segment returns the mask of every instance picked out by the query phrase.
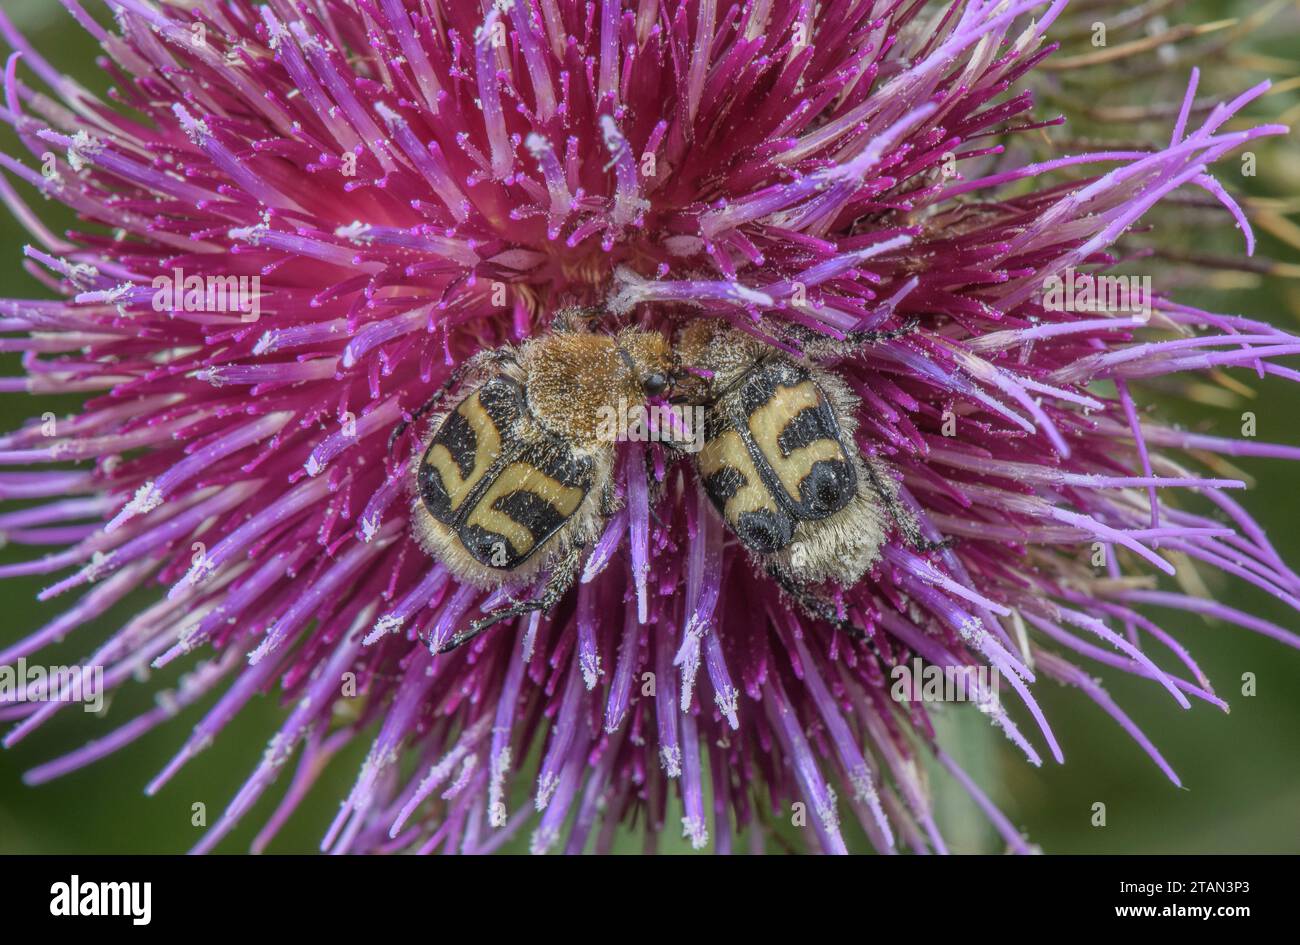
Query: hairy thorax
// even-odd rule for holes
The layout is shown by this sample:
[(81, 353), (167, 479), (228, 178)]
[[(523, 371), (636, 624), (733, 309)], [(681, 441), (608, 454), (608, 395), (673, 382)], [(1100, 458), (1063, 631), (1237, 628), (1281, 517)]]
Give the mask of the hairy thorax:
[(625, 332), (615, 336), (588, 334), (552, 335), (544, 344), (530, 343), (523, 348), (520, 363), (526, 378), (525, 386), (530, 413), (549, 432), (577, 445), (592, 448), (601, 443), (602, 420), (612, 411), (631, 408), (644, 403), (641, 374), (645, 367), (663, 361), (666, 365), (668, 356), (666, 345), (656, 336), (638, 332)]
[(770, 349), (759, 341), (718, 321), (701, 319), (692, 323), (682, 332), (678, 343), (683, 361), (704, 372), (704, 376), (689, 377), (681, 386), (684, 391), (701, 401), (711, 401), (733, 386), (755, 366)]

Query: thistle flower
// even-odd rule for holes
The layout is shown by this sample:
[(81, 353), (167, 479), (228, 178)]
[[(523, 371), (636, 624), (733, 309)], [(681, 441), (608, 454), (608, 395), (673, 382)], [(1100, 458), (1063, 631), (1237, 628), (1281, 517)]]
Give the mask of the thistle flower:
[[(672, 831), (724, 853), (742, 837), (757, 848), (794, 803), (807, 806), (809, 848), (844, 853), (844, 819), (856, 820), (875, 849), (944, 850), (916, 752), (933, 752), (1017, 852), (1029, 845), (937, 741), (925, 705), (890, 696), (895, 665), (995, 669), (1016, 712), (979, 692), (980, 709), (1032, 764), (1064, 757), (1033, 690), (1044, 678), (1075, 686), (1117, 720), (1177, 784), (1161, 754), (1077, 661), (1081, 658), (1149, 680), (1185, 708), (1194, 699), (1225, 707), (1188, 653), (1141, 609), (1148, 604), (1203, 614), (1297, 645), (1295, 634), (1211, 600), (1161, 588), (1151, 576), (1203, 564), (1300, 605), (1300, 582), (1207, 462), (1213, 455), (1300, 458), (1299, 448), (1186, 433), (1144, 412), (1135, 390), (1152, 379), (1230, 366), (1297, 380), (1277, 359), (1300, 352), (1300, 341), (1270, 326), (1154, 297), (1141, 313), (1053, 304), (1044, 287), (1111, 271), (1116, 240), (1170, 193), (1197, 187), (1221, 201), (1253, 247), (1246, 216), (1209, 171), (1213, 162), (1284, 128), (1228, 126), (1266, 85), (1202, 110), (1194, 71), (1164, 147), (1018, 162), (1003, 144), (1059, 122), (1033, 119), (1029, 78), (1052, 55), (1051, 29), (1067, 2), (861, 3), (516, 0), (494, 7), (385, 0), (340, 4), (109, 0), (111, 31), (67, 0), (74, 18), (103, 45), (112, 105), (57, 72), (0, 17), (10, 46), (2, 115), (35, 160), (0, 156), (4, 171), (77, 212), (88, 232), (50, 233), (7, 182), (0, 195), (34, 235), (25, 266), (58, 300), (0, 300), (6, 350), (22, 352), (26, 377), (2, 382), (7, 391), (84, 393), (75, 417), (22, 428), (0, 441), (0, 496), (41, 501), (0, 517), (11, 541), (67, 547), (0, 570), (3, 575), (49, 575), (42, 599), (72, 599), (46, 626), (0, 653), (4, 665), (90, 627), (133, 590), (154, 588), (154, 600), (86, 655), (111, 686), (180, 660), (193, 667), (178, 688), (107, 737), (30, 772), (37, 784), (95, 761), (212, 693), (221, 693), (150, 793), (199, 756), (256, 693), (281, 693), (286, 717), (265, 756), (196, 849), (211, 850), (291, 764), (293, 779), (256, 845), (266, 845), (341, 746), (370, 738), (368, 755), (321, 847), (334, 852), (488, 852), (526, 834), (534, 851), (608, 849), (617, 830)], [(796, 609), (728, 536), (690, 471), (653, 443), (621, 443), (616, 478), (621, 504), (564, 602), (440, 656), (430, 652), (506, 595), (459, 584), (409, 534), (408, 468), (419, 424), (389, 449), (390, 434), (477, 351), (536, 335), (567, 304), (602, 305), (617, 319), (673, 330), (692, 318), (724, 319), (769, 341), (772, 318), (831, 336), (916, 324), (916, 330), (830, 364), (861, 401), (857, 445), (889, 467), (926, 538), (956, 542), (922, 553), (894, 534), (862, 583), (832, 590), (839, 613), (870, 636), (860, 641)], [(50, 719), (60, 702), (9, 706), (11, 746)]]

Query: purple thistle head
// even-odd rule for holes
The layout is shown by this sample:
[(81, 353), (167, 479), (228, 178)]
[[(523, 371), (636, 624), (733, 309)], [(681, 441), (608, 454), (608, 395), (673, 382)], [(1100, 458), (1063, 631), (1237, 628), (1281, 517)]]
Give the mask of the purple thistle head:
[[(0, 381), (8, 392), (84, 394), (76, 416), (28, 425), (0, 440), (0, 498), (33, 501), (0, 515), (9, 541), (63, 547), (0, 569), (2, 576), (45, 575), (57, 617), (0, 654), (4, 666), (73, 634), (108, 688), (179, 660), (193, 667), (176, 690), (108, 736), (29, 772), (36, 784), (86, 765), (219, 692), (151, 793), (199, 756), (256, 694), (278, 693), (286, 718), (261, 762), (197, 847), (211, 850), (282, 774), (292, 781), (257, 843), (267, 843), (343, 745), (369, 738), (368, 754), (321, 847), (334, 852), (487, 852), (527, 835), (534, 851), (608, 849), (618, 829), (682, 832), (696, 848), (762, 847), (772, 821), (803, 805), (810, 849), (845, 852), (844, 821), (855, 820), (876, 850), (945, 850), (917, 757), (930, 752), (976, 800), (1013, 851), (1029, 847), (936, 738), (925, 700), (899, 681), (924, 666), (970, 682), (969, 698), (1033, 765), (1064, 757), (1034, 691), (1046, 679), (1076, 687), (1117, 720), (1176, 784), (1173, 769), (1084, 667), (1098, 663), (1148, 680), (1185, 708), (1195, 699), (1226, 708), (1187, 652), (1143, 611), (1148, 604), (1210, 616), (1297, 646), (1290, 631), (1157, 580), (1181, 567), (1216, 569), (1300, 606), (1300, 581), (1216, 474), (1215, 456), (1300, 457), (1300, 448), (1187, 433), (1143, 407), (1139, 389), (1154, 379), (1229, 367), (1297, 380), (1277, 359), (1300, 353), (1300, 340), (1266, 324), (1182, 305), (1123, 275), (1115, 242), (1172, 192), (1198, 188), (1223, 204), (1253, 247), (1250, 225), (1210, 165), (1284, 128), (1233, 121), (1268, 86), (1201, 108), (1194, 69), (1163, 146), (1026, 161), (1014, 142), (1061, 122), (1033, 119), (1029, 78), (1053, 54), (1052, 29), (1067, 2), (519, 1), (499, 5), (363, 0), (353, 3), (109, 0), (113, 29), (62, 1), (102, 45), (114, 94), (105, 102), (55, 70), (0, 16), (10, 46), (1, 113), (30, 155), (0, 157), (4, 172), (77, 212), (85, 232), (51, 233), (8, 182), (0, 195), (33, 234), (24, 265), (58, 300), (0, 299), (4, 350), (22, 352), (25, 377)], [(451, 652), (438, 651), (493, 607), (541, 592), (548, 575), (485, 590), (427, 554), (413, 533), (413, 475), (430, 425), (416, 413), (475, 354), (547, 334), (559, 310), (598, 307), (597, 334), (634, 324), (671, 338), (708, 319), (803, 361), (825, 341), (835, 353), (812, 360), (841, 384), (853, 414), (849, 448), (884, 477), (883, 542), (860, 581), (818, 583), (819, 614), (760, 566), (709, 501), (694, 463), (655, 439), (622, 441), (612, 450), (611, 501), (572, 588), (552, 607), (500, 625)], [(67, 703), (8, 705), (8, 746), (28, 736)], [(153, 599), (99, 645), (88, 630), (129, 593), (146, 588)]]

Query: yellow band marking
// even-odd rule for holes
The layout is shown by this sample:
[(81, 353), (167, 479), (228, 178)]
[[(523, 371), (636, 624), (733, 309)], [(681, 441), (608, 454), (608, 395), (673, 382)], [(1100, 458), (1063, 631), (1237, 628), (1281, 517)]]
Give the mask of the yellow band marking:
[(795, 502), (799, 501), (799, 485), (810, 473), (815, 462), (826, 460), (846, 460), (843, 450), (837, 441), (823, 437), (795, 450), (788, 456), (783, 456), (779, 443), (779, 436), (802, 410), (819, 407), (823, 402), (820, 392), (811, 379), (793, 386), (778, 386), (772, 397), (749, 416), (749, 429), (761, 454), (771, 466), (790, 498)]
[(451, 511), (457, 510), (491, 466), (501, 451), (501, 438), (494, 422), (482, 404), (479, 393), (475, 392), (456, 408), (456, 412), (466, 419), (476, 439), (476, 449), (473, 466), (467, 478), (462, 476), (458, 465), (445, 445), (438, 443), (429, 451), (426, 461), (437, 470), (449, 499)]
[(504, 512), (493, 507), (496, 501), (512, 493), (522, 491), (529, 492), (548, 502), (564, 520), (572, 516), (585, 496), (581, 489), (564, 485), (526, 462), (515, 462), (503, 470), (481, 497), (466, 519), (465, 526), (477, 526), (486, 531), (500, 535), (508, 541), (519, 556), (526, 555), (534, 546), (535, 538), (531, 530)]

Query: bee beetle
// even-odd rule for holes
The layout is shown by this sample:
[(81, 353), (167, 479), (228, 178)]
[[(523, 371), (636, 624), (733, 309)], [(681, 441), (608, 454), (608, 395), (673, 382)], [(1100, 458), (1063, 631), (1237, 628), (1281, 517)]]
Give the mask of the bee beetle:
[[(829, 604), (814, 597), (806, 587), (831, 581), (845, 588), (855, 585), (876, 561), (892, 523), (914, 547), (926, 550), (941, 546), (924, 540), (914, 520), (898, 500), (895, 483), (881, 463), (863, 455), (855, 443), (859, 400), (839, 377), (804, 358), (797, 358), (719, 321), (699, 319), (685, 328), (679, 337), (678, 350), (692, 377), (682, 383), (678, 397), (705, 405), (704, 446), (694, 458), (701, 485), (730, 530), (785, 591), (815, 615), (842, 626), (844, 622), (828, 615)], [(860, 333), (839, 344), (808, 336), (804, 352), (847, 353), (855, 345), (899, 337), (912, 327), (892, 332)]]
[[(451, 388), (466, 383), (468, 392), (432, 422), (414, 473), (413, 528), (420, 545), (461, 581), (485, 588), (522, 583), (549, 568), (547, 583), (537, 600), (514, 601), (489, 613), (439, 647), (443, 653), (472, 639), (496, 623), (528, 612), (553, 608), (575, 580), (585, 548), (597, 538), (615, 503), (611, 477), (616, 443), (599, 421), (611, 410), (644, 404), (647, 398), (667, 394), (675, 375), (672, 348), (663, 334), (632, 327), (611, 336), (569, 329), (568, 317), (558, 317), (551, 332), (514, 346), (485, 351), (467, 361), (419, 414), (427, 413)], [(394, 430), (394, 442), (406, 427)]]

